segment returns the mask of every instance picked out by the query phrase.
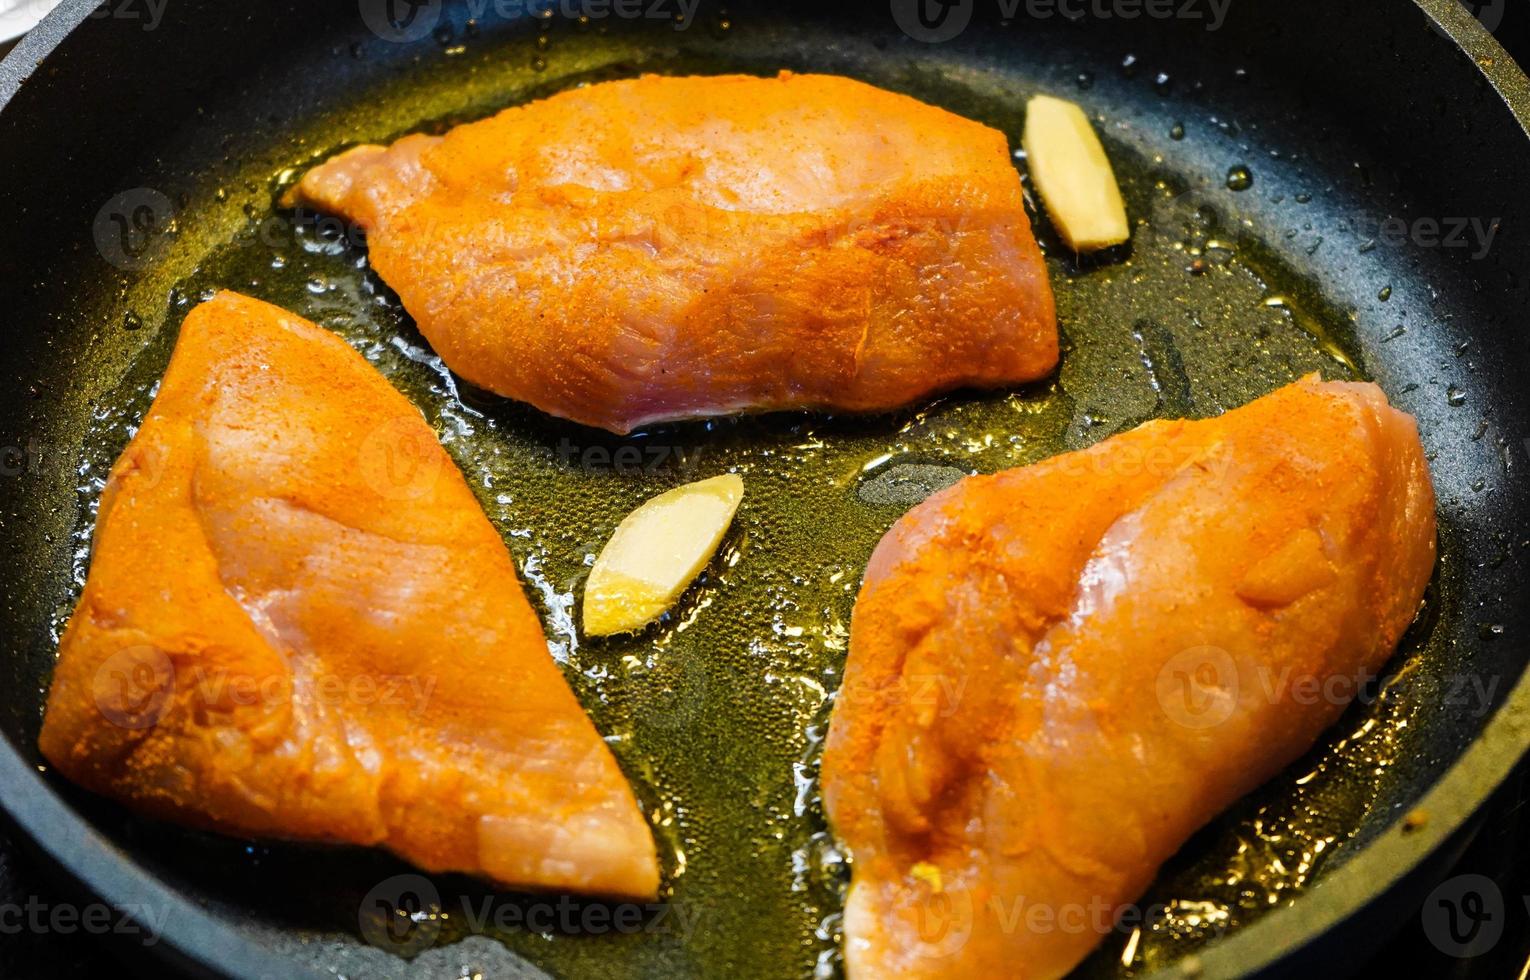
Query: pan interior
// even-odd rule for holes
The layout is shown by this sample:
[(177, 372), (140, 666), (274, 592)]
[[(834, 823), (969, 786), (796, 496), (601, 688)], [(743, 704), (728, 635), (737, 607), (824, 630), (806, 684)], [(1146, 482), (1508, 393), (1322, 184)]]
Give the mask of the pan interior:
[[(186, 311), (219, 287), (278, 303), (342, 335), (425, 413), (512, 551), (564, 672), (629, 774), (654, 825), (667, 874), (661, 905), (626, 912), (596, 903), (496, 894), (467, 879), (435, 877), (437, 916), (412, 969), (429, 976), (444, 963), (491, 964), (508, 948), (556, 976), (834, 975), (847, 863), (824, 822), (815, 774), (845, 656), (851, 609), (865, 561), (880, 535), (922, 494), (961, 473), (993, 472), (1092, 444), (1154, 417), (1213, 416), (1306, 374), (1379, 380), (1395, 403), (1420, 417), (1442, 505), (1441, 564), (1422, 613), (1385, 674), (1312, 753), (1195, 837), (1141, 903), (1148, 919), (1121, 927), (1084, 968), (1091, 975), (1131, 974), (1163, 966), (1283, 905), (1393, 822), (1511, 686), (1516, 671), (1492, 660), (1509, 618), (1491, 602), (1521, 546), (1501, 540), (1511, 445), (1489, 410), (1475, 340), (1439, 310), (1476, 302), (1459, 255), (1377, 243), (1379, 224), (1414, 193), (1322, 112), (1283, 93), (1281, 77), (1234, 43), (1199, 43), (1195, 63), (1171, 54), (1168, 41), (1047, 26), (1024, 32), (981, 23), (951, 47), (920, 45), (881, 17), (859, 26), (702, 9), (692, 25), (532, 17), (474, 24), (450, 7), (431, 37), (395, 45), (347, 24), (356, 39), (313, 38), (254, 74), (248, 89), (209, 100), (207, 120), (165, 132), (160, 149), (116, 183), (162, 193), (173, 215), (150, 257), (76, 306), (78, 410), (36, 422), (65, 465), (29, 496), (51, 499), (54, 564), (34, 587), (25, 653), (36, 695), (11, 729), (30, 748), (51, 653), (87, 571), (94, 506), (106, 473), (148, 407)], [(318, 214), (277, 210), (273, 198), (302, 168), (347, 145), (443, 128), (571, 85), (644, 73), (766, 73), (782, 68), (848, 73), (996, 126), (1018, 147), (1025, 98), (1040, 91), (1077, 99), (1095, 113), (1136, 225), (1132, 246), (1097, 260), (1076, 260), (1034, 214), (1057, 291), (1065, 354), (1055, 378), (1013, 391), (959, 394), (876, 418), (788, 414), (654, 427), (624, 439), (558, 421), (467, 387), (435, 358), (348, 228)], [(150, 823), (65, 788), (77, 805), (134, 854), (248, 932), (301, 960), (361, 974), (407, 969), (378, 943), (376, 890), (410, 869), (378, 853), (223, 839)], [(676, 610), (640, 636), (592, 641), (578, 635), (576, 608), (589, 563), (622, 515), (663, 489), (728, 470), (743, 474), (747, 497), (721, 553)], [(344, 92), (307, 89), (290, 74), (335, 64)], [(75, 260), (81, 276), (108, 268), (89, 254)]]

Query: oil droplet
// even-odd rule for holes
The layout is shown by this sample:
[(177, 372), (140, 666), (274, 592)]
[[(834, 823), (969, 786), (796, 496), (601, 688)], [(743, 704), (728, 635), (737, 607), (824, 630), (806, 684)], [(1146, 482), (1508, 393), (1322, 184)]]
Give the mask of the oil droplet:
[(143, 324), (141, 319), (135, 312), (129, 311), (124, 315), (123, 322), (123, 329), (130, 331), (135, 331), (141, 328)]
[(1075, 80), (1077, 87), (1081, 90), (1088, 90), (1092, 88), (1095, 82), (1095, 77), (1093, 73), (1088, 71), (1083, 71), (1078, 73)]
[(1136, 74), (1138, 63), (1137, 55), (1128, 53), (1121, 61), (1121, 67), (1124, 74), (1128, 77), (1132, 77)]
[(1186, 134), (1185, 125), (1181, 122), (1174, 123), (1169, 132), (1170, 138), (1176, 141), (1183, 140)]
[(1377, 298), (1380, 302), (1387, 302), (1391, 298), (1392, 292), (1392, 287), (1388, 285), (1379, 290)]
[(547, 67), (547, 63), (546, 59), (540, 56), (535, 56), (531, 62), (531, 67), (533, 71), (540, 72), (544, 71)]
[(1466, 393), (1456, 386), (1452, 385), (1447, 388), (1446, 399), (1448, 404), (1453, 407), (1463, 405), (1466, 400)]
[(1168, 73), (1160, 72), (1154, 77), (1154, 90), (1161, 96), (1167, 96), (1171, 92), (1173, 84), (1172, 78)]
[(1503, 635), (1505, 629), (1502, 623), (1484, 623), (1479, 625), (1478, 633), (1480, 638), (1486, 640), (1491, 640)]
[(1249, 189), (1253, 184), (1253, 175), (1250, 169), (1244, 165), (1238, 165), (1231, 168), (1228, 172), (1225, 185), (1231, 190), (1239, 192)]
[(542, 51), (546, 51), (550, 46), (550, 37), (545, 34), (539, 34), (535, 42), (537, 50)]

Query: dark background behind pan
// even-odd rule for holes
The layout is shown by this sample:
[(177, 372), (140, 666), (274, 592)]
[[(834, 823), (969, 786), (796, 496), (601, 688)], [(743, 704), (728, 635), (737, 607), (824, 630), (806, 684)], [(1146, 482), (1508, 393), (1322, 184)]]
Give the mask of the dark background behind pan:
[[(1096, 79), (1098, 100), (1117, 100), (1145, 117), (1219, 115), (1237, 128), (1190, 136), (1183, 154), (1221, 163), (1200, 169), (1215, 180), (1234, 158), (1252, 162), (1258, 184), (1232, 205), (1279, 256), (1315, 283), (1327, 308), (1356, 311), (1355, 338), (1369, 369), (1401, 401), (1422, 420), (1440, 486), (1443, 513), (1457, 532), (1464, 583), (1450, 623), (1450, 656), (1430, 668), (1497, 680), (1494, 707), (1507, 699), (1523, 665), (1527, 438), (1526, 284), (1530, 281), (1530, 218), (1523, 189), (1530, 153), (1524, 132), (1472, 62), (1477, 59), (1522, 110), (1527, 96), (1478, 36), (1463, 54), (1409, 3), (1233, 2), (1225, 28), (1213, 35), (1183, 22), (998, 25), (980, 3), (968, 33), (946, 45), (922, 46), (898, 35), (882, 3), (863, 12), (824, 5), (730, 4), (726, 15), (702, 2), (700, 17), (732, 22), (730, 45), (783, 52), (778, 61), (854, 71), (860, 62), (961, 65), (1009, 58), (1046, 66), (1031, 72), (1065, 94), (1082, 71)], [(427, 77), (440, 45), (378, 45), (359, 22), (356, 4), (228, 4), (174, 3), (154, 32), (131, 18), (105, 16), (84, 24), (21, 88), (0, 119), (0, 296), (8, 319), (0, 382), (0, 446), (69, 446), (95, 390), (113, 376), (134, 343), (119, 329), (125, 297), (172, 273), (155, 267), (123, 274), (102, 261), (90, 234), (98, 211), (115, 192), (139, 186), (187, 187), (185, 211), (209, 216), (184, 236), (216, 241), (243, 201), (213, 198), (223, 160), (290, 161), (283, 134), (344, 103), (345, 90)], [(1204, 958), (1210, 973), (1291, 953), (1366, 898), (1373, 917), (1313, 946), (1308, 964), (1355, 966), (1407, 914), (1468, 840), (1453, 830), (1487, 793), (1524, 740), (1524, 704), (1482, 740), (1483, 714), (1441, 708), (1420, 718), (1412, 752), (1383, 777), (1385, 806), (1356, 831), (1371, 850), (1354, 849), (1329, 883), (1257, 927), (1260, 943), (1228, 941), (1240, 959)], [(44, 467), (0, 487), (0, 622), (6, 656), (0, 664), (0, 724), (23, 760), (36, 761), (32, 741), (53, 647), (45, 629), (59, 600), (59, 575), (68, 565), (75, 492), (66, 468)], [(1481, 259), (1442, 248), (1364, 249), (1367, 230), (1389, 216), (1502, 218), (1494, 248)], [(42, 848), (119, 900), (139, 888), (135, 870), (70, 823), (43, 833)], [(54, 803), (13, 768), (5, 770), (5, 803), (36, 835)], [(180, 944), (218, 961), (219, 933), (188, 908), (159, 950)], [(1431, 819), (1409, 836), (1393, 820), (1473, 746), (1426, 808)], [(1515, 824), (1516, 795), (1478, 846), (1510, 867), (1498, 831)], [(1501, 940), (1490, 962), (1506, 967), (1523, 962), (1524, 934)], [(45, 964), (5, 961), (29, 945), (0, 939), (0, 969), (10, 976)], [(1435, 863), (1387, 894), (1398, 873), (1443, 842)], [(1523, 924), (1523, 873), (1504, 889), (1508, 914)], [(654, 41), (701, 48), (721, 43), (718, 34), (698, 32)], [(0, 75), (1, 98), (28, 69), (15, 58)], [(1410, 345), (1383, 344), (1396, 325), (1409, 327)], [(1160, 70), (1172, 78), (1162, 92), (1146, 83)], [(99, 819), (112, 812), (66, 795)], [(510, 35), (526, 26), (500, 23), (485, 29)], [(1408, 961), (1434, 949), (1415, 938)], [(352, 43), (368, 45), (366, 59), (348, 57)], [(1302, 210), (1292, 207), (1298, 192), (1313, 196)], [(107, 827), (120, 842), (132, 832)]]

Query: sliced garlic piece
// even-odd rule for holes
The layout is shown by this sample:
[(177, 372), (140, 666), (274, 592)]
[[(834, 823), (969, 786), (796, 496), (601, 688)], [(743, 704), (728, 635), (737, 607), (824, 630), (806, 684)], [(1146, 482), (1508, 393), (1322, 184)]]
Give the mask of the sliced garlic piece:
[(651, 499), (629, 514), (619, 525), (598, 556), (588, 578), (582, 607), (585, 633), (597, 637), (636, 630), (653, 621), (671, 606), (711, 559), (732, 520), (743, 494), (743, 483), (738, 475), (727, 474), (678, 487)]
[(1131, 236), (1121, 192), (1101, 143), (1083, 110), (1073, 103), (1048, 96), (1036, 96), (1028, 102), (1023, 139), (1030, 175), (1058, 232), (1076, 252), (1094, 251), (1123, 243)]

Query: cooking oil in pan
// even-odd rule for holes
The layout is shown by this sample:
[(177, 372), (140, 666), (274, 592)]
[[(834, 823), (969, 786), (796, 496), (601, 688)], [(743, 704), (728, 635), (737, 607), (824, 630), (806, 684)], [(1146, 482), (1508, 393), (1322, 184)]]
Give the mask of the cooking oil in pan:
[[(623, 438), (576, 426), (471, 388), (447, 371), (340, 225), (300, 214), (253, 215), (262, 232), (238, 235), (178, 286), (115, 400), (101, 408), (85, 449), (82, 494), (92, 509), (106, 471), (148, 406), (185, 312), (218, 287), (238, 290), (285, 307), (341, 335), (424, 412), (514, 555), (559, 664), (629, 774), (656, 830), (666, 871), (662, 913), (647, 911), (638, 928), (572, 935), (559, 926), (474, 924), (443, 908), (439, 944), (484, 931), (555, 974), (567, 976), (727, 975), (745, 977), (832, 975), (838, 970), (839, 913), (849, 869), (822, 816), (817, 763), (847, 651), (851, 611), (865, 561), (881, 535), (914, 501), (963, 474), (998, 471), (1082, 447), (1156, 417), (1215, 415), (1310, 372), (1349, 379), (1364, 373), (1345, 320), (1239, 229), (1225, 227), (1215, 201), (1188, 194), (1151, 163), (1113, 147), (1131, 212), (1142, 217), (1130, 248), (1098, 260), (1076, 260), (1037, 222), (1056, 288), (1065, 352), (1055, 377), (1012, 391), (958, 394), (872, 418), (782, 414), (660, 426)], [(1141, 904), (1157, 914), (1110, 939), (1085, 968), (1099, 975), (1158, 966), (1290, 899), (1344, 842), (1372, 800), (1375, 771), (1392, 764), (1392, 740), (1407, 717), (1382, 695), (1346, 718), (1329, 743), (1199, 835)], [(720, 554), (676, 608), (643, 634), (599, 640), (581, 637), (575, 612), (589, 564), (619, 520), (642, 500), (681, 483), (728, 471), (743, 475), (747, 495)], [(197, 837), (204, 886), (248, 904), (251, 852), (282, 895), (279, 919), (317, 933), (356, 928), (356, 898), (373, 880), (331, 888), (353, 858)], [(91, 526), (79, 528), (75, 583), (83, 583)], [(482, 885), (442, 883), (443, 904)], [(285, 865), (311, 898), (297, 899), (278, 869)], [(315, 865), (336, 867), (314, 883)], [(1429, 641), (1424, 628), (1406, 646)]]

